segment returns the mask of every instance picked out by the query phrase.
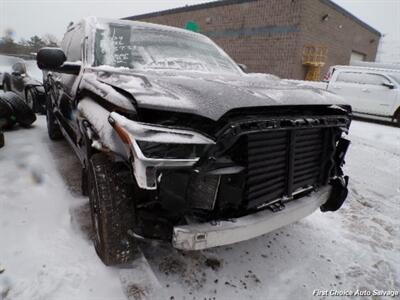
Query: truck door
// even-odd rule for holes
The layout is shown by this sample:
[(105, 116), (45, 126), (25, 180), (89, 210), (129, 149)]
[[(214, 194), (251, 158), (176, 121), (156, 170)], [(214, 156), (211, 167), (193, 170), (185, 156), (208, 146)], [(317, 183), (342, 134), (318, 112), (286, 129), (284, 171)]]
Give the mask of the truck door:
[[(58, 94), (58, 99), (59, 117), (63, 119), (64, 123), (64, 127), (72, 140), (76, 142), (77, 125), (75, 121), (75, 112), (74, 114), (75, 106), (75, 83), (77, 82), (79, 75), (60, 73), (54, 73), (55, 86), (57, 86)], [(82, 44), (84, 41), (85, 34), (83, 25), (77, 23), (74, 28), (66, 33), (62, 42), (61, 46), (67, 58), (67, 62), (73, 62), (82, 61)]]
[(363, 73), (361, 79), (363, 86), (361, 89), (360, 103), (363, 110), (361, 112), (377, 115), (386, 116), (391, 116), (393, 104), (395, 103), (396, 99), (397, 90), (395, 89), (395, 85), (389, 78), (382, 74), (375, 73), (369, 72)]
[(361, 93), (361, 84), (359, 83), (362, 73), (357, 71), (349, 70), (339, 70), (341, 69), (335, 71), (328, 85), (328, 90), (333, 92), (338, 95), (342, 96), (344, 98), (345, 102), (351, 105), (354, 111), (358, 112), (362, 109), (360, 101)]
[[(57, 108), (60, 108), (60, 101), (64, 98), (68, 97), (67, 87), (66, 87), (64, 78), (64, 74), (56, 72), (48, 72), (48, 76), (50, 76), (53, 83), (51, 86), (52, 86), (51, 94), (55, 103)], [(66, 32), (61, 43), (61, 47), (65, 54), (67, 55), (68, 48), (71, 42), (72, 35), (72, 31), (67, 31), (69, 32)], [(60, 114), (61, 116), (65, 114)], [(60, 111), (61, 113), (61, 108)]]

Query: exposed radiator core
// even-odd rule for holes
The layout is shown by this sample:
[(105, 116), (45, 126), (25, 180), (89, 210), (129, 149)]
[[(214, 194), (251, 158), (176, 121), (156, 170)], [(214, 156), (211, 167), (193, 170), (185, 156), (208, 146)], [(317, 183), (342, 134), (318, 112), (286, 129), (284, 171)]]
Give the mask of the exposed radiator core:
[(314, 186), (325, 184), (328, 179), (329, 173), (333, 163), (332, 159), (335, 148), (335, 143), (332, 137), (332, 128), (306, 128), (302, 129), (279, 130), (248, 134), (246, 139), (247, 143), (247, 166), (246, 181), (244, 195), (244, 200), (247, 208), (256, 208), (262, 205), (267, 205), (277, 199), (285, 197), (290, 198), (296, 190), (309, 186)]

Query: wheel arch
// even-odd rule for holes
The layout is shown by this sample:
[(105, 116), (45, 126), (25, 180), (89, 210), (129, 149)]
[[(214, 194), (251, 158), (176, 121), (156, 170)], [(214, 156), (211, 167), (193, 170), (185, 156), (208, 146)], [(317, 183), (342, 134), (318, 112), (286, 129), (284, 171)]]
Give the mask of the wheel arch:
[[(104, 149), (99, 149), (100, 152), (106, 152), (110, 154), (113, 153), (119, 156), (124, 156), (126, 153), (124, 144), (108, 121), (109, 114), (116, 109), (115, 105), (109, 105), (108, 101), (104, 101), (98, 96), (90, 92), (88, 93), (83, 93), (77, 97), (76, 104), (76, 109), (78, 110), (81, 120), (86, 119), (95, 133), (97, 134), (98, 140), (104, 147)], [(96, 110), (96, 116), (90, 111)]]
[(78, 119), (78, 125), (81, 137), (81, 142), (79, 146), (80, 150), (83, 154), (81, 165), (82, 166), (81, 173), (81, 190), (83, 195), (88, 196), (88, 184), (89, 176), (88, 172), (89, 170), (89, 165), (91, 157), (96, 154), (101, 152), (100, 150), (96, 149), (92, 146), (94, 140), (92, 135), (97, 135), (97, 133), (90, 122), (86, 118), (82, 118)]
[[(110, 113), (110, 107), (105, 107), (104, 103), (95, 95), (88, 93), (83, 93), (76, 98), (76, 107), (79, 113), (79, 117), (77, 119), (77, 124), (79, 129), (81, 141), (79, 147), (83, 155), (82, 164), (82, 190), (85, 194), (87, 190), (85, 186), (87, 183), (87, 173), (89, 161), (93, 155), (100, 153), (104, 153), (116, 160), (127, 160), (130, 158), (124, 156), (125, 150), (124, 145), (108, 121), (108, 117)], [(96, 111), (96, 116), (91, 112)]]
[(397, 118), (397, 119), (400, 118), (400, 105), (395, 111), (392, 118), (393, 120)]

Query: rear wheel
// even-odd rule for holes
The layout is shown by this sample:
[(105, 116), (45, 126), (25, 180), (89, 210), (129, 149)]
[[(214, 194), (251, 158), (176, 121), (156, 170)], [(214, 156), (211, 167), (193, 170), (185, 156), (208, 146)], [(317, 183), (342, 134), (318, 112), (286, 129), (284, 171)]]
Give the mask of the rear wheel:
[(42, 94), (39, 92), (38, 91), (36, 87), (31, 87), (26, 90), (26, 102), (29, 107), (36, 113), (44, 114), (45, 112), (45, 110), (40, 100), (41, 100)]
[(400, 109), (399, 111), (396, 115), (395, 117), (396, 119), (395, 124), (396, 122), (397, 127), (400, 127)]
[(30, 88), (26, 90), (26, 102), (29, 107), (33, 110), (33, 112), (37, 113), (39, 112), (38, 109), (37, 98), (37, 94), (34, 88)]
[(4, 92), (8, 92), (11, 91), (11, 87), (9, 81), (7, 80), (6, 79), (3, 83), (3, 90)]
[(133, 179), (131, 174), (124, 164), (112, 162), (104, 153), (96, 153), (89, 159), (89, 194), (92, 222), (95, 235), (94, 238), (94, 245), (99, 257), (107, 265), (113, 265), (125, 263), (131, 260), (137, 252), (133, 237), (129, 233), (134, 224), (133, 187)]
[(46, 117), (47, 123), (48, 135), (51, 140), (58, 140), (62, 138), (62, 134), (59, 126), (56, 120), (53, 112), (53, 108), (50, 96), (47, 97), (46, 110)]

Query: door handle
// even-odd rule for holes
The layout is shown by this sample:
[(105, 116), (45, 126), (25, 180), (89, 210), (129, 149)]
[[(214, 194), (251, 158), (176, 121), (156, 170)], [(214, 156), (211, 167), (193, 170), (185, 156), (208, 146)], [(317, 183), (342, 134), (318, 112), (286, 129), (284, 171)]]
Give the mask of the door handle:
[(365, 88), (364, 89), (363, 87), (362, 92), (368, 93), (371, 91), (369, 89)]

